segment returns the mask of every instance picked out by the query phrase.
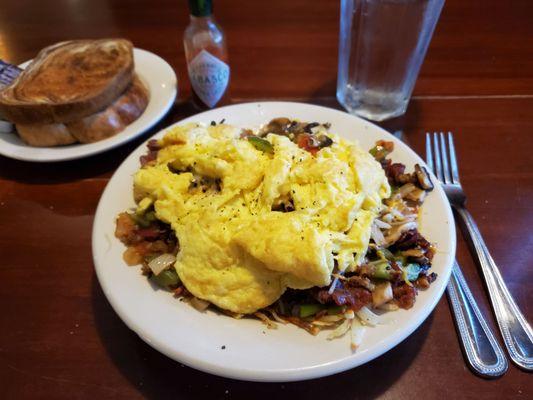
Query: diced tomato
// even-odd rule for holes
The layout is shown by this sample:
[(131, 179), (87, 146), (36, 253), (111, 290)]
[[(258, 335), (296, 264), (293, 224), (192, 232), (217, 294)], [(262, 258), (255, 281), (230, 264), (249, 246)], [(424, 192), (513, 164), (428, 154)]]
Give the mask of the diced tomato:
[(304, 134), (299, 134), (297, 138), (297, 146), (309, 152), (314, 155), (319, 151), (319, 148), (315, 143), (313, 139), (310, 134), (302, 133)]

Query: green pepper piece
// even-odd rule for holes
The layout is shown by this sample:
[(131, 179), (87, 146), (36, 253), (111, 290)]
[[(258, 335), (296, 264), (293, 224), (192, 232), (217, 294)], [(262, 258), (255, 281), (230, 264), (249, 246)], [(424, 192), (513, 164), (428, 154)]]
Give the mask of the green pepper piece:
[(336, 315), (344, 312), (345, 311), (345, 307), (343, 306), (329, 306), (327, 310), (328, 315)]
[(377, 255), (383, 260), (395, 261), (394, 260), (394, 256), (392, 252), (386, 248), (382, 248), (378, 250), (377, 251)]
[(153, 211), (147, 211), (144, 215), (145, 220), (151, 222), (153, 222), (157, 220), (155, 213), (155, 211), (151, 210)]
[(176, 271), (172, 267), (168, 269), (164, 270), (157, 275), (152, 275), (151, 278), (156, 284), (164, 288), (169, 288), (169, 286), (177, 286), (181, 282), (179, 277)]
[(405, 270), (407, 280), (412, 281), (413, 281), (417, 280), (421, 269), (420, 265), (415, 263), (410, 263), (404, 267), (404, 272)]
[(304, 318), (312, 316), (326, 308), (325, 307), (325, 306), (321, 304), (303, 304), (299, 306), (299, 316), (300, 318)]
[(145, 214), (153, 205), (153, 200), (148, 197), (144, 197), (138, 204), (136, 211), (136, 215), (141, 216)]
[(389, 263), (387, 262), (381, 262), (374, 264), (374, 266), (373, 275), (370, 277), (378, 279), (391, 280), (392, 278), (392, 274), (393, 270)]
[(256, 136), (250, 136), (249, 135), (248, 140), (257, 150), (267, 153), (272, 154), (274, 153), (274, 149), (271, 143), (264, 139)]
[(146, 216), (142, 215), (132, 214), (132, 218), (133, 218), (136, 224), (143, 228), (146, 228), (150, 226), (151, 222), (144, 217)]
[(384, 159), (386, 156), (390, 154), (390, 151), (389, 151), (382, 146), (377, 145), (375, 146), (369, 150), (369, 152), (375, 159), (379, 161)]

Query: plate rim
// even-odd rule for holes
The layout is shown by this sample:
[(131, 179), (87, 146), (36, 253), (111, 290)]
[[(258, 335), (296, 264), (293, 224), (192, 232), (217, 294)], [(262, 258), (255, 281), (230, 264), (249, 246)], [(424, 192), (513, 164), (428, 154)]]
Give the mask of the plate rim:
[[(118, 138), (114, 135), (101, 141), (87, 144), (72, 144), (76, 146), (83, 146), (101, 143), (109, 139), (115, 139), (110, 142), (108, 146), (96, 147), (90, 148), (83, 152), (75, 154), (66, 153), (66, 154), (57, 153), (36, 155), (28, 155), (11, 150), (11, 146), (17, 146), (0, 139), (0, 155), (9, 158), (21, 161), (39, 163), (47, 163), (68, 161), (85, 158), (108, 151), (123, 145), (135, 139), (150, 129), (160, 121), (168, 112), (174, 103), (178, 92), (178, 79), (175, 72), (168, 62), (158, 55), (147, 50), (135, 47), (133, 51), (136, 65), (139, 57), (148, 57), (168, 69), (169, 74), (168, 77), (172, 84), (172, 90), (164, 106), (157, 110), (154, 110), (153, 116), (147, 121), (145, 126), (127, 136)], [(150, 97), (146, 108), (149, 108), (151, 102), (155, 101), (153, 94), (155, 87), (149, 87), (150, 91)], [(50, 149), (53, 150), (59, 147), (38, 147), (25, 145), (31, 149), (44, 150)], [(24, 68), (33, 60), (31, 59), (19, 64), (19, 67)], [(145, 76), (140, 75), (141, 80), (146, 84), (147, 80)], [(143, 113), (135, 122), (143, 118), (144, 110)], [(69, 145), (61, 148), (68, 149)], [(8, 134), (16, 134), (14, 131)]]
[[(101, 195), (95, 214), (91, 239), (92, 245), (93, 260), (97, 277), (103, 292), (113, 309), (122, 321), (146, 343), (163, 354), (176, 361), (198, 370), (219, 376), (238, 380), (258, 382), (282, 382), (301, 381), (328, 376), (358, 367), (381, 356), (405, 340), (426, 321), (429, 316), (433, 311), (443, 295), (451, 274), (453, 260), (456, 252), (456, 231), (451, 207), (440, 185), (435, 185), (436, 190), (443, 202), (447, 220), (452, 223), (448, 224), (449, 230), (449, 251), (443, 263), (445, 269), (444, 274), (439, 272), (439, 278), (443, 283), (431, 299), (427, 307), (421, 310), (416, 320), (399, 334), (394, 334), (392, 339), (387, 344), (372, 352), (367, 352), (358, 359), (347, 357), (332, 361), (299, 368), (253, 370), (222, 366), (216, 363), (197, 358), (183, 351), (178, 351), (155, 337), (149, 337), (141, 332), (143, 327), (137, 327), (127, 311), (122, 309), (111, 293), (107, 283), (102, 278), (100, 270), (105, 267), (101, 266), (98, 257), (100, 249), (96, 246), (99, 222), (104, 207), (103, 200), (108, 191), (118, 177), (118, 173), (125, 164), (132, 158), (139, 148), (144, 147), (149, 140), (160, 135), (174, 126), (198, 119), (214, 110), (207, 110), (176, 122), (160, 130), (142, 143), (127, 156), (113, 174)], [(244, 106), (261, 106), (265, 104), (312, 107), (342, 114), (360, 120), (378, 130), (387, 138), (391, 138), (395, 143), (399, 143), (409, 153), (410, 157), (425, 166), (425, 161), (407, 145), (379, 126), (359, 117), (333, 108), (307, 103), (287, 101), (259, 101), (239, 103), (217, 108), (215, 110), (227, 110)], [(438, 182), (431, 170), (430, 175), (434, 182)]]

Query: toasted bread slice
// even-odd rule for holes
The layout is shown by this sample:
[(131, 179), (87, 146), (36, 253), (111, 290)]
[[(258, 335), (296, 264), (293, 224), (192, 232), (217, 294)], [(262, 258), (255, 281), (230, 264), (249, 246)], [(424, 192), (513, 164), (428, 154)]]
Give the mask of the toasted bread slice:
[(66, 125), (70, 133), (81, 143), (90, 143), (105, 139), (122, 131), (128, 125), (137, 119), (145, 111), (149, 98), (149, 94), (147, 89), (137, 76), (135, 76), (129, 88), (116, 100), (112, 104), (102, 111), (74, 122), (68, 123)]
[(32, 146), (45, 147), (67, 145), (78, 141), (82, 143), (90, 143), (105, 139), (118, 133), (138, 118), (145, 111), (149, 98), (148, 90), (138, 77), (134, 76), (133, 81), (123, 94), (118, 97), (114, 102), (105, 109), (97, 113), (69, 123), (35, 124), (17, 124), (16, 128), (23, 141)]
[(104, 39), (102, 40), (78, 40), (59, 43), (41, 50), (37, 56), (12, 84), (0, 92), (0, 114), (6, 119), (15, 123), (30, 124), (64, 123), (74, 121), (95, 113), (105, 108), (119, 96), (130, 84), (134, 70), (133, 49), (131, 42), (123, 39)]
[(52, 147), (72, 144), (77, 142), (77, 140), (69, 131), (65, 124), (58, 123), (52, 124), (38, 124), (18, 125), (16, 126), (18, 134), (24, 142), (31, 146), (40, 147)]

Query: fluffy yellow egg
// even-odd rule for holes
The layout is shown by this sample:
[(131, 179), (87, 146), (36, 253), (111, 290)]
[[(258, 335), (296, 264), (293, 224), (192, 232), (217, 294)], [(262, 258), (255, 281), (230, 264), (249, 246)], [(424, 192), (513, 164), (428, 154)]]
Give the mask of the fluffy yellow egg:
[[(331, 134), (334, 144), (313, 155), (301, 148), (284, 136), (270, 134), (265, 137), (273, 147), (273, 152), (262, 152), (245, 138), (240, 138), (240, 130), (228, 125), (202, 126), (195, 123), (172, 128), (160, 141), (161, 148), (155, 162), (140, 169), (134, 177), (136, 199), (150, 198), (159, 219), (170, 224), (180, 243), (175, 268), (182, 282), (193, 295), (236, 313), (251, 313), (276, 301), (287, 288), (301, 289), (329, 285), (335, 264), (340, 271), (355, 269), (366, 253), (370, 237), (371, 224), (379, 212), (382, 199), (390, 196), (390, 188), (381, 167), (368, 152)], [(280, 204), (290, 204), (295, 208), (289, 212), (280, 210)]]

